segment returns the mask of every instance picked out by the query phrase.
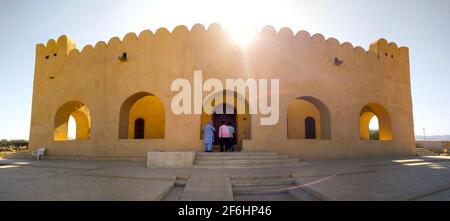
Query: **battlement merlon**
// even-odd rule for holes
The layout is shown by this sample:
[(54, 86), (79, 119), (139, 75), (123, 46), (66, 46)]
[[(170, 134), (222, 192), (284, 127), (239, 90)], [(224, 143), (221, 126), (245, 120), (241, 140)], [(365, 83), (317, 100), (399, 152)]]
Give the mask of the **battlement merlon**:
[(387, 40), (382, 38), (375, 42), (370, 45), (369, 50), (370, 51), (374, 53), (380, 58), (386, 57), (389, 58), (399, 58), (400, 60), (405, 59), (409, 59), (409, 48), (405, 47), (402, 47), (398, 48), (397, 44), (392, 42), (389, 43)]
[(76, 45), (75, 42), (70, 39), (65, 35), (61, 35), (56, 41), (53, 39), (48, 40), (47, 45), (41, 44), (37, 44), (36, 47), (36, 56), (39, 57), (44, 57), (48, 56), (51, 57), (57, 55), (62, 55), (66, 56), (74, 49), (76, 49)]

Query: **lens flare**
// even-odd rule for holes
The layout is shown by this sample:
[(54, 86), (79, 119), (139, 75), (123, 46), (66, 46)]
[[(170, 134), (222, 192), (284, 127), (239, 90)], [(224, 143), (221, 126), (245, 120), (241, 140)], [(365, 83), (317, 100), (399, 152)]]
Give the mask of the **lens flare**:
[(257, 32), (256, 28), (249, 26), (233, 25), (226, 28), (226, 29), (231, 39), (237, 44), (243, 47), (245, 47), (251, 44), (255, 37)]

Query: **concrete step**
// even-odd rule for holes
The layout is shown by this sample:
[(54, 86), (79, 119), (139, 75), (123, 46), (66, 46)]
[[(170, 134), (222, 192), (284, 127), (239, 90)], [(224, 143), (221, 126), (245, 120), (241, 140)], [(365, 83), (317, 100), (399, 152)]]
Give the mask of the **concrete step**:
[(175, 186), (163, 197), (162, 197), (161, 201), (179, 201), (181, 195), (184, 189), (184, 186)]
[(196, 165), (239, 165), (268, 164), (274, 164), (293, 163), (297, 163), (300, 161), (297, 159), (270, 159), (250, 160), (234, 160), (229, 159), (231, 160), (195, 160), (194, 163)]
[(323, 201), (326, 199), (321, 198), (316, 195), (301, 188), (293, 188), (289, 190), (288, 193), (294, 200), (299, 201)]
[(243, 195), (234, 195), (234, 201), (245, 201), (243, 202), (252, 201), (259, 201), (257, 202), (264, 201), (269, 201), (271, 202), (276, 201), (280, 201), (284, 202), (289, 201), (296, 201), (289, 193), (283, 192), (281, 193), (273, 193), (263, 194)]
[(438, 156), (438, 154), (432, 151), (425, 148), (416, 148), (416, 155), (419, 156)]
[(232, 181), (235, 180), (253, 180), (270, 179), (279, 179), (292, 178), (292, 176), (288, 174), (283, 174), (285, 175), (254, 175), (234, 176), (230, 176), (230, 178)]
[(256, 164), (230, 165), (194, 165), (193, 168), (198, 169), (250, 169), (269, 168), (283, 168), (298, 167), (307, 165), (307, 163), (302, 163), (298, 162), (300, 163), (284, 163), (264, 164)]
[(175, 187), (182, 187), (186, 186), (187, 182), (188, 182), (189, 178), (188, 176), (177, 176), (175, 181), (174, 182)]
[(250, 155), (243, 155), (223, 156), (219, 156), (216, 155), (212, 156), (196, 156), (196, 160), (252, 160), (271, 159), (287, 159), (288, 157), (288, 155), (258, 155), (254, 156)]
[(246, 179), (236, 180), (232, 180), (232, 186), (235, 187), (256, 187), (265, 186), (284, 185), (294, 185), (295, 183), (294, 179), (290, 178), (283, 178), (281, 179), (250, 179), (244, 180)]
[(189, 179), (183, 191), (180, 196), (180, 201), (233, 201), (233, 195), (231, 181), (227, 175), (192, 175)]
[(281, 193), (288, 192), (291, 187), (292, 189), (293, 185), (273, 185), (271, 186), (261, 186), (241, 187), (233, 187), (233, 194), (236, 195), (245, 195), (264, 194), (268, 194)]
[(431, 151), (431, 150), (424, 148), (416, 148), (416, 151), (422, 151), (426, 152)]
[(283, 168), (303, 166), (307, 164), (299, 162), (299, 159), (288, 158), (288, 156), (283, 154), (281, 155), (275, 152), (238, 152), (206, 153), (203, 152), (197, 153), (193, 168), (204, 169), (227, 169), (250, 168)]
[(269, 155), (273, 156), (279, 154), (275, 152), (215, 152), (209, 153), (203, 152), (199, 152), (195, 155), (198, 156), (258, 156), (265, 155), (265, 156)]

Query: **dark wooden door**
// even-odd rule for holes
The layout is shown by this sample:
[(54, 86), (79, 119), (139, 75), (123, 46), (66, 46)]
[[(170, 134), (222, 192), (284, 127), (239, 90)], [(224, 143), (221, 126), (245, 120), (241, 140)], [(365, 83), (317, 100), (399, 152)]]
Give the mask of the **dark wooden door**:
[(305, 138), (308, 139), (316, 139), (316, 134), (315, 119), (311, 117), (307, 117), (305, 120)]
[(144, 127), (145, 123), (144, 119), (140, 118), (136, 119), (135, 122), (134, 139), (144, 139), (144, 133), (145, 129)]

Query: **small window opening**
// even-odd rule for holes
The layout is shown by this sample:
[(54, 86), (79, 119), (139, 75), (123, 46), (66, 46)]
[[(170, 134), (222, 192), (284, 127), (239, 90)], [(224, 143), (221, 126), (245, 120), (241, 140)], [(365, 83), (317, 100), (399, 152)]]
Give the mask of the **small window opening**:
[(123, 52), (121, 56), (118, 57), (118, 59), (122, 62), (123, 62), (127, 61), (128, 57), (126, 52)]

